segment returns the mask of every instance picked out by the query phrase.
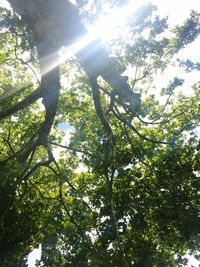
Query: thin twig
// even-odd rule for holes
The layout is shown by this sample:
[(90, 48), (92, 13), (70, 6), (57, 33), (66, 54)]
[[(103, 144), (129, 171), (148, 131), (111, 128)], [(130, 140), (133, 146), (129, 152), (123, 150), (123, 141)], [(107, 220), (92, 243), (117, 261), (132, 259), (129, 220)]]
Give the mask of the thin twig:
[(49, 143), (55, 146), (56, 146), (67, 149), (80, 153), (81, 153), (94, 157), (94, 155), (89, 152), (81, 150), (71, 147), (63, 145), (53, 142), (50, 141)]

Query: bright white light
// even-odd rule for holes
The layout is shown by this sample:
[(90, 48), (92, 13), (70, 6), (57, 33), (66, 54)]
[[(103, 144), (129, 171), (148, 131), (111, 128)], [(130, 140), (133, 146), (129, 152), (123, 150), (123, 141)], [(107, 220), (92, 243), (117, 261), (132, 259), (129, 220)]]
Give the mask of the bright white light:
[(162, 16), (170, 15), (169, 16), (168, 23), (172, 26), (183, 23), (184, 20), (188, 17), (189, 17), (191, 10), (194, 10), (199, 11), (200, 9), (200, 2), (199, 0), (181, 1), (172, 1), (154, 0), (150, 0), (150, 2), (158, 7), (158, 13)]
[(105, 16), (100, 16), (99, 20), (96, 22), (92, 28), (91, 34), (94, 35), (96, 34), (98, 38), (105, 39), (111, 39), (118, 33), (119, 33), (121, 27), (129, 16), (134, 13), (134, 11), (138, 9), (145, 1), (133, 0), (128, 2), (128, 4), (121, 8), (116, 8), (107, 15)]
[(65, 48), (63, 52), (60, 55), (59, 59), (55, 60), (55, 55), (49, 55), (48, 58), (43, 59), (45, 67), (44, 66), (42, 75), (48, 72), (55, 67), (59, 65), (68, 59), (72, 57), (81, 50), (93, 41), (97, 39), (111, 39), (117, 35), (115, 34), (120, 32), (120, 27), (124, 24), (126, 20), (138, 7), (142, 5), (145, 1), (133, 0), (128, 2), (128, 4), (121, 8), (117, 8), (113, 11), (111, 11), (108, 15), (100, 17), (100, 18), (94, 25), (90, 27), (89, 32), (85, 36), (75, 43)]
[(57, 58), (57, 51), (55, 54), (51, 54), (46, 57), (42, 59), (42, 66), (43, 64), (42, 72), (41, 74), (43, 75), (47, 73), (54, 68), (59, 65), (66, 61), (68, 59), (72, 57), (82, 49), (97, 38), (98, 37), (91, 34), (88, 33), (82, 38), (78, 41), (67, 47), (62, 50), (64, 51), (59, 54), (59, 58)]
[(28, 258), (28, 262), (27, 262), (29, 267), (35, 267), (36, 260), (40, 260), (41, 256), (41, 246), (40, 244), (39, 248), (35, 249), (29, 254)]
[(6, 8), (10, 8), (10, 4), (5, 0), (0, 0), (0, 7)]

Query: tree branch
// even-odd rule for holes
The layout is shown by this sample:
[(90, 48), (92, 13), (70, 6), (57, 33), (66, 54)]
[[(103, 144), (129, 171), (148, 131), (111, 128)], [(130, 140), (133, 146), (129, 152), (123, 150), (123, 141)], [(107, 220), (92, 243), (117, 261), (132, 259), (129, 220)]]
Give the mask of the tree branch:
[(42, 93), (41, 86), (40, 86), (28, 96), (24, 99), (16, 104), (10, 108), (6, 110), (0, 112), (0, 120), (1, 120), (6, 117), (12, 115), (17, 112), (32, 104), (38, 100), (38, 99), (42, 97)]
[(131, 129), (142, 139), (150, 142), (155, 144), (159, 144), (172, 145), (172, 143), (163, 141), (159, 141), (151, 139), (143, 135), (132, 125), (122, 116), (120, 114), (116, 107), (115, 106), (116, 112), (113, 108), (113, 112), (116, 117)]
[(15, 36), (16, 42), (15, 47), (15, 51), (14, 49), (15, 53), (15, 58), (16, 56), (15, 60), (16, 59), (22, 63), (24, 65), (25, 65), (30, 69), (34, 76), (38, 84), (40, 85), (40, 82), (35, 71), (32, 66), (28, 63), (26, 62), (18, 56), (17, 52), (18, 42), (18, 38), (16, 33)]
[(96, 78), (90, 78), (91, 88), (92, 86), (93, 98), (95, 107), (97, 114), (103, 125), (105, 129), (106, 133), (108, 137), (108, 139), (112, 145), (112, 147), (115, 143), (115, 141), (111, 126), (109, 124), (103, 112), (103, 110), (101, 104), (100, 95), (99, 86), (98, 86)]
[(81, 153), (94, 157), (94, 155), (89, 152), (80, 150), (75, 148), (63, 145), (58, 144), (50, 141), (49, 143), (55, 146), (56, 146), (67, 149), (80, 153)]

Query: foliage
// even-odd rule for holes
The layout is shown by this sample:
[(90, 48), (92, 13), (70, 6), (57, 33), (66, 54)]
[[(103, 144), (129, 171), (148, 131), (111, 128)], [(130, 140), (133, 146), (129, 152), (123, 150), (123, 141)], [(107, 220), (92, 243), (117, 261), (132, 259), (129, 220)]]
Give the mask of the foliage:
[[(100, 86), (100, 105), (112, 131), (112, 141), (99, 113), (91, 87), (91, 81), (77, 61), (69, 60), (60, 66), (61, 89), (58, 104), (49, 131), (45, 129), (48, 110), (44, 103), (45, 96), (40, 93), (39, 68), (34, 39), (23, 20), (13, 12), (1, 8), (0, 27), (1, 44), (0, 53), (1, 74), (0, 83), (0, 123), (0, 178), (0, 266), (26, 266), (26, 258), (32, 249), (42, 244), (41, 260), (37, 262), (37, 266), (153, 266), (186, 266), (187, 262), (184, 256), (188, 251), (196, 255), (199, 248), (199, 206), (198, 199), (199, 189), (200, 159), (199, 122), (200, 81), (194, 84), (189, 95), (183, 94), (184, 79), (176, 76), (163, 88), (153, 90), (156, 74), (163, 73), (172, 63), (185, 68), (186, 72), (198, 70), (200, 63), (178, 59), (178, 52), (197, 38), (200, 31), (199, 24), (200, 14), (193, 10), (186, 22), (170, 30), (166, 18), (160, 18), (153, 5), (143, 6), (138, 14), (127, 21), (127, 36), (122, 35), (107, 45), (108, 52), (114, 54), (118, 70), (125, 70), (129, 67), (136, 72), (128, 78), (133, 90), (143, 95), (141, 109), (134, 113), (130, 111), (127, 103), (120, 102), (120, 95), (113, 95), (113, 88), (102, 79), (98, 79)], [(69, 145), (65, 142), (68, 131), (62, 132), (60, 123), (64, 123), (71, 129)], [(87, 19), (87, 8), (83, 1), (79, 1), (85, 21)], [(93, 8), (98, 12), (105, 1), (94, 1)], [(109, 1), (114, 5), (121, 5), (124, 1)], [(41, 128), (48, 134), (41, 139)], [(88, 15), (88, 23), (92, 19)]]

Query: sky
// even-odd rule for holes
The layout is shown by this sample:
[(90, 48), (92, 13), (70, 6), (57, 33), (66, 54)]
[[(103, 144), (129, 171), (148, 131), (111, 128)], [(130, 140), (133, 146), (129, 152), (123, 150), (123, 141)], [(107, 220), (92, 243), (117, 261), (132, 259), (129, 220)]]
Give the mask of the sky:
[[(157, 5), (158, 9), (158, 13), (162, 16), (168, 15), (169, 19), (168, 21), (171, 26), (178, 24), (180, 24), (189, 16), (191, 9), (198, 11), (200, 11), (200, 0), (167, 0), (169, 1), (163, 0), (151, 0), (147, 2), (152, 2), (153, 4)], [(200, 61), (200, 36), (195, 42), (191, 44), (186, 48), (179, 52), (179, 58), (185, 59), (189, 58), (195, 61)], [(164, 76), (156, 78), (158, 79), (154, 82), (158, 85), (162, 87), (171, 77), (174, 77), (174, 73), (178, 71), (177, 69), (169, 68)], [(39, 258), (41, 253), (40, 248), (35, 250), (28, 256), (28, 267), (35, 267), (35, 260)], [(194, 74), (188, 74), (184, 90), (187, 90), (195, 81), (199, 80), (199, 74), (194, 72)], [(193, 257), (189, 257), (190, 262), (189, 262), (188, 266), (194, 265), (195, 266), (199, 266), (197, 261), (195, 261)], [(0, 0), (0, 6), (8, 7), (8, 2), (5, 0)], [(146, 2), (148, 1), (141, 1), (133, 0), (129, 2)], [(179, 70), (179, 76), (183, 75)], [(67, 136), (64, 141), (69, 140)]]
[(0, 6), (5, 7), (9, 7), (9, 5), (7, 1), (5, 0), (0, 0)]

